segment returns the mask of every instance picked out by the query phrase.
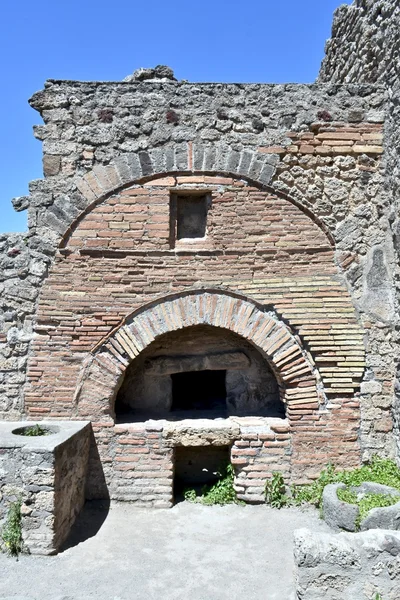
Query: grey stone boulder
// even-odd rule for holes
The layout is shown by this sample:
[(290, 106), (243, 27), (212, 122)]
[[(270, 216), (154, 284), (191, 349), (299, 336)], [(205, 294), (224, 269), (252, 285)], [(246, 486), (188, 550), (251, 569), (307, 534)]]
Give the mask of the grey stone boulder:
[[(372, 529), (400, 530), (400, 492), (394, 488), (376, 483), (372, 482), (364, 482), (359, 486), (350, 489), (356, 493), (373, 494), (382, 494), (399, 497), (399, 502), (389, 507), (381, 507), (372, 509), (368, 514), (366, 518), (361, 521), (360, 526), (361, 531)], [(356, 522), (359, 515), (359, 507), (340, 500), (337, 495), (338, 490), (348, 487), (342, 483), (332, 484), (326, 486), (323, 493), (323, 517), (327, 524), (333, 529), (337, 531), (343, 530), (353, 532), (357, 530)]]
[(343, 530), (352, 532), (356, 531), (356, 522), (359, 512), (358, 506), (350, 504), (340, 500), (337, 495), (337, 490), (346, 488), (346, 485), (342, 483), (330, 484), (325, 487), (323, 494), (323, 517), (327, 524), (333, 529), (337, 531)]
[(294, 554), (296, 589), (296, 599), (302, 600), (373, 600), (379, 595), (385, 600), (398, 600), (400, 596), (399, 582), (400, 570), (400, 533), (380, 530), (373, 530), (357, 533), (328, 533), (314, 532), (307, 529), (301, 529), (294, 532)]
[(399, 502), (391, 506), (372, 509), (364, 520), (360, 523), (360, 530), (363, 531), (370, 529), (386, 529), (400, 531), (400, 492), (397, 490), (388, 486), (368, 482), (363, 484), (363, 489), (369, 493), (373, 493), (386, 494), (399, 497)]

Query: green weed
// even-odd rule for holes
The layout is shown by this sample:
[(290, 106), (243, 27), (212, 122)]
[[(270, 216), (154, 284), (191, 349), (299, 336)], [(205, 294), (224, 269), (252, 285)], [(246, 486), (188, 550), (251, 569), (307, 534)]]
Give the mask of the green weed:
[(339, 499), (345, 502), (359, 506), (359, 514), (356, 521), (356, 529), (359, 530), (361, 522), (365, 519), (369, 512), (374, 508), (379, 508), (391, 506), (400, 501), (399, 497), (392, 496), (384, 494), (371, 493), (359, 494), (347, 488), (337, 490), (337, 495)]
[(49, 431), (40, 425), (36, 424), (25, 428), (23, 432), (19, 435), (30, 436), (44, 436), (49, 434)]
[(328, 465), (321, 473), (318, 479), (311, 484), (303, 486), (291, 486), (292, 504), (297, 505), (308, 503), (320, 507), (322, 503), (322, 496), (325, 486), (332, 483), (342, 483), (352, 487), (356, 487), (367, 481), (386, 485), (400, 490), (400, 471), (395, 462), (391, 460), (382, 458), (375, 456), (370, 462), (358, 468), (346, 471), (337, 471), (333, 465)]
[(22, 501), (18, 499), (18, 501), (11, 503), (8, 510), (6, 522), (1, 531), (1, 539), (6, 552), (11, 556), (18, 556), (22, 550), (22, 539), (21, 516), (21, 507)]
[(290, 498), (286, 494), (286, 490), (284, 481), (283, 476), (280, 472), (274, 472), (271, 479), (266, 482), (265, 489), (265, 495), (266, 503), (275, 508), (282, 508), (283, 506), (287, 506), (290, 502)]
[[(400, 490), (400, 470), (394, 461), (375, 456), (370, 462), (358, 468), (346, 471), (337, 470), (332, 464), (327, 465), (321, 472), (317, 480), (310, 484), (306, 485), (291, 485), (289, 496), (285, 492), (282, 474), (278, 473), (273, 473), (272, 479), (268, 481), (265, 488), (266, 496), (266, 502), (272, 506), (279, 508), (283, 506), (299, 506), (305, 504), (311, 504), (321, 509), (323, 492), (326, 485), (334, 483), (343, 483), (351, 487), (357, 487), (366, 481), (373, 482), (389, 486)], [(369, 506), (369, 502), (365, 502), (365, 507)], [(370, 506), (369, 510), (375, 506)], [(375, 501), (369, 500), (370, 503)]]
[(185, 499), (191, 502), (195, 502), (208, 505), (243, 504), (243, 503), (238, 500), (236, 493), (233, 487), (234, 475), (234, 468), (229, 464), (224, 468), (220, 474), (220, 479), (215, 484), (203, 486), (200, 495), (197, 495), (195, 489), (186, 489), (183, 494)]

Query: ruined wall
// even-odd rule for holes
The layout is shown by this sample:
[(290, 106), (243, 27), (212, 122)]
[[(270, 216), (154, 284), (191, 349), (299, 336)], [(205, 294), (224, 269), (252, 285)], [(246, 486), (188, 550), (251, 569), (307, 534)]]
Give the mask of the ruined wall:
[(331, 39), (327, 42), (325, 50), (326, 56), (323, 61), (318, 81), (334, 83), (372, 83), (383, 82), (394, 85), (398, 76), (399, 61), (400, 57), (399, 38), (400, 4), (398, 0), (355, 0), (352, 5), (342, 5), (335, 11)]
[(397, 256), (393, 280), (396, 293), (395, 308), (395, 317), (393, 321), (393, 352), (397, 362), (398, 373), (395, 386), (395, 407), (396, 436), (400, 453), (400, 338), (399, 333), (400, 295), (400, 152), (400, 0), (356, 0), (351, 6), (342, 6), (336, 11), (332, 31), (332, 38), (326, 44), (326, 56), (322, 64), (319, 81), (323, 82), (384, 84), (387, 88), (387, 117), (385, 125), (385, 167), (385, 185), (391, 197), (391, 209), (389, 213), (394, 248)]
[[(376, 451), (392, 453), (390, 406), (392, 402), (394, 361), (390, 341), (393, 312), (393, 292), (391, 287), (394, 259), (389, 232), (390, 196), (383, 186), (382, 151), (382, 127), (385, 115), (384, 93), (379, 86), (195, 84), (159, 81), (107, 83), (48, 81), (44, 91), (34, 95), (30, 103), (43, 115), (44, 124), (35, 128), (35, 135), (43, 141), (45, 179), (31, 183), (31, 197), (17, 200), (17, 208), (29, 207), (29, 248), (47, 259), (55, 253), (61, 239), (68, 231), (77, 215), (85, 208), (90, 222), (90, 205), (122, 188), (160, 173), (195, 175), (232, 173), (269, 186), (276, 199), (283, 193), (315, 219), (335, 246), (331, 264), (337, 275), (339, 290), (329, 289), (329, 311), (324, 304), (324, 278), (317, 282), (312, 279), (315, 256), (309, 253), (304, 265), (304, 286), (291, 290), (284, 273), (270, 280), (262, 300), (276, 305), (309, 346), (315, 333), (331, 326), (318, 318), (304, 330), (304, 318), (317, 294), (321, 294), (321, 306), (313, 307), (331, 321), (339, 312), (332, 295), (348, 288), (352, 304), (347, 310), (358, 315), (353, 331), (346, 320), (341, 324), (352, 346), (364, 336), (368, 369), (361, 387), (362, 419), (360, 437), (365, 457)], [(102, 305), (94, 319), (102, 315), (94, 337), (72, 341), (68, 367), (76, 370), (86, 352), (132, 309), (135, 286), (130, 280), (128, 293), (118, 315), (111, 315)], [(67, 338), (76, 327), (93, 327), (91, 323), (76, 323), (58, 318), (57, 323), (44, 320), (34, 328), (38, 344), (55, 328)], [(265, 264), (260, 256), (255, 264), (247, 265), (255, 281), (235, 283), (237, 291), (255, 296), (264, 276)], [(93, 243), (91, 251), (81, 248), (82, 265), (92, 264), (94, 248), (105, 250), (97, 236), (86, 230), (86, 244)], [(126, 252), (131, 240), (116, 227), (107, 247)], [(7, 344), (9, 376), (25, 377), (24, 366), (15, 362), (16, 350)], [(44, 405), (53, 392), (49, 388), (31, 413), (37, 417), (48, 412)], [(64, 300), (84, 301), (86, 290), (77, 288), (65, 291)], [(43, 371), (32, 356), (30, 370), (31, 381), (41, 379)], [(3, 388), (7, 401), (2, 416), (7, 419), (13, 402), (8, 384)], [(64, 242), (54, 264), (60, 271), (67, 263)], [(147, 228), (156, 238), (163, 224), (154, 222)], [(71, 401), (69, 389), (60, 405), (60, 415)], [(102, 260), (112, 279), (116, 262), (111, 268), (105, 264), (110, 258), (105, 255)], [(55, 345), (48, 348), (57, 360), (56, 346), (60, 343), (55, 332)], [(121, 268), (134, 258), (121, 254)], [(344, 390), (349, 382), (345, 377), (336, 390)], [(354, 368), (363, 370), (363, 361), (355, 360)], [(20, 403), (14, 402), (15, 412), (25, 410)], [(205, 280), (199, 269), (196, 286)], [(106, 205), (100, 203), (93, 210), (93, 215)], [(42, 307), (48, 305), (44, 289)], [(226, 281), (218, 274), (217, 286)], [(84, 284), (96, 286), (87, 276)], [(202, 257), (203, 264), (212, 259)], [(298, 307), (292, 303), (296, 295)]]

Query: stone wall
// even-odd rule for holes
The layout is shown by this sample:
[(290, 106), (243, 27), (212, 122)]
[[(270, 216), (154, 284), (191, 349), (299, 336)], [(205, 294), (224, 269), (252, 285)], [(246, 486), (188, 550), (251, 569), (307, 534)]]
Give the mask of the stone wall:
[(23, 390), (25, 384), (29, 345), (33, 334), (33, 322), (37, 299), (43, 279), (46, 275), (51, 256), (55, 252), (44, 244), (39, 248), (35, 245), (30, 244), (29, 233), (24, 234), (0, 234), (0, 414), (2, 418), (12, 420), (19, 419), (24, 412)]
[[(7, 345), (9, 378), (20, 377), (18, 402), (13, 400), (11, 384), (4, 385), (4, 418), (9, 418), (11, 405), (35, 418), (46, 416), (69, 418), (75, 411), (74, 391), (93, 350), (136, 309), (160, 296), (201, 287), (225, 289), (256, 300), (284, 321), (316, 363), (326, 397), (323, 408), (348, 416), (348, 444), (360, 443), (365, 458), (376, 452), (393, 455), (391, 407), (395, 366), (392, 340), (394, 251), (390, 231), (391, 197), (383, 182), (382, 137), (386, 106), (383, 87), (368, 85), (277, 85), (201, 84), (153, 80), (103, 83), (50, 81), (30, 101), (42, 115), (45, 124), (35, 128), (35, 135), (43, 141), (45, 178), (31, 183), (29, 197), (16, 200), (16, 208), (29, 208), (28, 248), (53, 263), (48, 276), (44, 271), (33, 345), (30, 349), (29, 387), (22, 407), (24, 364), (16, 362), (17, 349)], [(215, 246), (193, 250), (169, 247), (169, 188), (179, 185), (211, 187), (219, 202), (213, 205)], [(267, 237), (268, 210), (275, 218), (275, 239)], [(99, 433), (105, 420), (87, 410)], [(240, 202), (246, 201), (247, 214), (240, 214)], [(361, 427), (355, 416), (361, 400)], [(256, 218), (261, 205), (265, 221)]]
[(342, 6), (336, 11), (332, 31), (332, 39), (327, 42), (325, 59), (322, 64), (319, 81), (345, 83), (384, 83), (387, 87), (388, 104), (385, 130), (386, 164), (385, 185), (391, 196), (391, 210), (389, 218), (393, 237), (393, 244), (397, 257), (394, 275), (394, 286), (396, 291), (395, 310), (396, 317), (393, 321), (393, 340), (398, 372), (395, 387), (395, 410), (396, 436), (400, 456), (400, 338), (399, 330), (400, 299), (400, 182), (400, 71), (400, 37), (399, 33), (400, 13), (400, 0), (356, 0), (351, 6)]
[(25, 422), (0, 423), (0, 526), (4, 525), (10, 504), (21, 500), (22, 530), (24, 551), (34, 554), (54, 554), (65, 540), (76, 517), (84, 504), (90, 435), (90, 425), (86, 423), (42, 423), (54, 433), (45, 436), (31, 437), (16, 435), (11, 432), (32, 424)]
[(400, 0), (355, 0), (352, 5), (342, 5), (335, 12), (331, 39), (327, 42), (325, 50), (326, 56), (323, 60), (319, 77), (319, 81), (333, 83), (366, 83), (375, 84), (380, 81), (392, 86), (397, 82), (400, 57), (399, 34), (398, 28), (400, 17)]
[(299, 600), (349, 600), (375, 600), (379, 597), (385, 600), (397, 600), (400, 595), (400, 533), (396, 531), (374, 530), (355, 534), (343, 533), (337, 534), (315, 533), (305, 529), (295, 531), (295, 546), (296, 592)]

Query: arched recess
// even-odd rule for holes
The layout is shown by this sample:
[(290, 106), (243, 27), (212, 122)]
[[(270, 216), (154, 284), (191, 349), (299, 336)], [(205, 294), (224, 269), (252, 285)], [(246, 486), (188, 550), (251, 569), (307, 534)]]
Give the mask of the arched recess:
[(119, 385), (130, 362), (135, 358), (158, 337), (166, 333), (197, 325), (208, 325), (229, 330), (241, 336), (258, 349), (267, 359), (278, 381), (281, 399), (286, 403), (289, 416), (296, 406), (316, 408), (321, 400), (318, 389), (319, 374), (299, 340), (275, 314), (264, 309), (248, 298), (218, 290), (193, 290), (177, 295), (164, 297), (144, 307), (132, 314), (91, 352), (83, 366), (75, 393), (75, 415), (81, 418), (102, 419), (106, 418), (113, 419), (113, 405)]
[(84, 209), (64, 233), (59, 246), (61, 250), (66, 247), (70, 237), (85, 216), (110, 196), (127, 187), (171, 175), (199, 175), (226, 176), (242, 179), (259, 188), (283, 198), (296, 206), (316, 223), (326, 236), (328, 246), (335, 246), (334, 239), (327, 225), (314, 213), (313, 208), (306, 199), (298, 200), (271, 187), (271, 182), (276, 170), (278, 155), (264, 154), (251, 149), (245, 149), (239, 152), (223, 144), (216, 144), (205, 146), (192, 142), (188, 142), (169, 147), (164, 147), (123, 154), (106, 166), (98, 165), (82, 177), (76, 178), (74, 182), (83, 197)]

